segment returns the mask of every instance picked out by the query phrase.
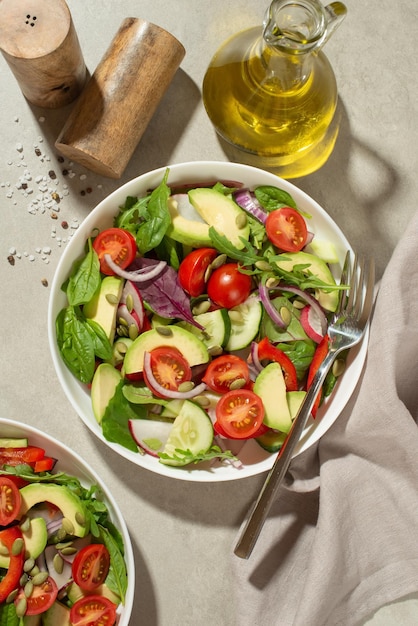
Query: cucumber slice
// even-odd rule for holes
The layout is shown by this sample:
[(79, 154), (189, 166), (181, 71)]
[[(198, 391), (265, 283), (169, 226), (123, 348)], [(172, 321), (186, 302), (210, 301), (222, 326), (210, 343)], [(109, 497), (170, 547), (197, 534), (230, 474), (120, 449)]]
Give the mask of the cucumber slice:
[(162, 453), (170, 458), (160, 458), (160, 462), (167, 465), (176, 466), (183, 466), (188, 464), (193, 461), (193, 457), (181, 453), (188, 451), (194, 456), (204, 453), (211, 447), (213, 440), (213, 427), (210, 419), (204, 410), (196, 404), (190, 401), (185, 400), (179, 414), (175, 419), (165, 446)]
[(278, 431), (270, 430), (255, 439), (258, 444), (265, 450), (271, 453), (277, 452), (281, 447), (287, 435), (288, 434)]
[(28, 439), (26, 438), (0, 438), (0, 448), (10, 448), (27, 447), (28, 445)]
[(260, 301), (254, 297), (250, 297), (243, 303), (231, 309), (229, 313), (231, 323), (230, 336), (225, 348), (230, 352), (242, 349), (249, 346), (258, 333), (262, 315), (262, 306)]
[(196, 336), (205, 344), (208, 349), (218, 346), (225, 347), (230, 337), (231, 322), (228, 313), (226, 309), (217, 309), (219, 310), (210, 311), (193, 316), (194, 318), (199, 324), (205, 328), (205, 332), (203, 332), (198, 328), (186, 322), (181, 322), (180, 325)]

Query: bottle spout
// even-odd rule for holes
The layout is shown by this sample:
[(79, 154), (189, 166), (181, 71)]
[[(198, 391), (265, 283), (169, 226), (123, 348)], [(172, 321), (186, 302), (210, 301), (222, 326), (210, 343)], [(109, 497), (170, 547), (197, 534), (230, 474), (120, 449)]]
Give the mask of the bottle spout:
[(343, 2), (335, 1), (324, 7), (319, 0), (273, 0), (266, 13), (263, 24), (263, 37), (267, 44), (278, 47), (294, 54), (309, 52), (322, 47), (345, 17), (347, 10)]

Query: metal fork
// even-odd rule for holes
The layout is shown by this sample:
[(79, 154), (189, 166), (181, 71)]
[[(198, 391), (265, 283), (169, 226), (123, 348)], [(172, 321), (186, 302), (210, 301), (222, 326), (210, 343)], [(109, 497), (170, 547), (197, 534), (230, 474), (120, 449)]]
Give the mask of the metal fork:
[(267, 477), (234, 550), (238, 557), (248, 559), (257, 540), (276, 494), (277, 490), (285, 475), (291, 461), (294, 449), (300, 439), (309, 417), (316, 398), (325, 378), (336, 358), (342, 351), (352, 347), (362, 339), (370, 316), (373, 301), (374, 273), (374, 260), (367, 262), (356, 255), (352, 265), (350, 252), (348, 250), (342, 271), (340, 284), (348, 285), (348, 289), (341, 290), (338, 308), (328, 328), (329, 350), (312, 381), (300, 409)]

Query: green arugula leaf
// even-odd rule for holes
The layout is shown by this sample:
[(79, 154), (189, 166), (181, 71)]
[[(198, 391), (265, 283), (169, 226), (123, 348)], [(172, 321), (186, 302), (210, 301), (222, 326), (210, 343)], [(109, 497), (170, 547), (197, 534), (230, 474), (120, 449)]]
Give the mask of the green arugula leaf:
[(214, 445), (209, 450), (200, 452), (195, 455), (190, 449), (184, 450), (175, 448), (175, 453), (171, 456), (163, 452), (157, 453), (161, 460), (175, 461), (184, 465), (193, 463), (194, 464), (202, 461), (206, 461), (215, 459), (224, 460), (238, 460), (230, 451), (222, 451), (220, 447)]
[(263, 258), (257, 252), (251, 244), (251, 243), (242, 238), (244, 248), (241, 250), (232, 245), (230, 241), (223, 235), (218, 232), (214, 227), (209, 227), (209, 235), (214, 245), (220, 252), (225, 254), (232, 259), (238, 261), (241, 265), (246, 266), (252, 265)]
[(126, 199), (125, 204), (121, 207), (119, 213), (114, 220), (114, 226), (129, 231), (135, 236), (141, 222), (148, 218), (147, 208), (150, 196), (148, 195), (139, 199), (135, 197), (129, 196)]

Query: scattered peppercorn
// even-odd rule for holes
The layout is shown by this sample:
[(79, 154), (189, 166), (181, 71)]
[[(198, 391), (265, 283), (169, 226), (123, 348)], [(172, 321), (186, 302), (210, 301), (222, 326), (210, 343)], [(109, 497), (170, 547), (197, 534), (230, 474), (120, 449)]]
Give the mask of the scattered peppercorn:
[(56, 179), (56, 174), (54, 170), (50, 170), (48, 174), (49, 176), (52, 180)]
[(44, 277), (41, 281), (42, 285), (46, 287), (48, 286), (48, 280), (45, 278)]
[(63, 220), (61, 223), (62, 228), (64, 229), (68, 229), (69, 225), (67, 221)]
[(10, 265), (14, 266), (15, 264), (15, 259), (13, 255), (9, 255), (7, 258)]

